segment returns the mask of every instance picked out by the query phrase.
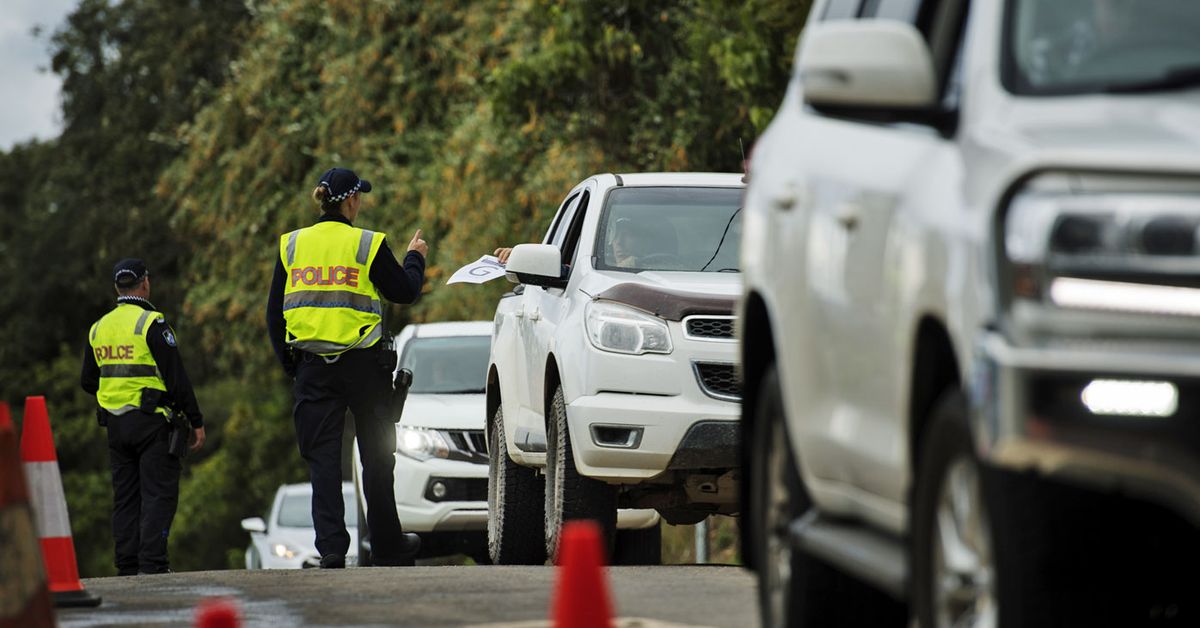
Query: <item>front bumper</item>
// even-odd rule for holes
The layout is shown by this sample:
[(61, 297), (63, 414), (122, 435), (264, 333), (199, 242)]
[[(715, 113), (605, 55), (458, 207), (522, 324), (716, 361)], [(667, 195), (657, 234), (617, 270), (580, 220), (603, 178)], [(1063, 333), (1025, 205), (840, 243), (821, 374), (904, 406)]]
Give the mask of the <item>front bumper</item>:
[[(656, 476), (670, 469), (728, 468), (736, 465), (736, 446), (738, 434), (739, 404), (696, 395), (657, 396), (616, 393), (600, 393), (574, 399), (567, 408), (568, 421), (577, 469), (584, 475), (611, 482), (632, 483)], [(613, 447), (611, 438), (604, 444), (606, 436), (619, 435), (622, 430), (631, 430), (638, 436)]]
[[(420, 461), (396, 453), (394, 492), (399, 518), (405, 530), (415, 532), (442, 532), (486, 530), (487, 518), (486, 486), (488, 474), (488, 465), (455, 460), (435, 459)], [(439, 482), (445, 491), (442, 497), (438, 497), (434, 487)]]
[[(991, 332), (979, 344), (971, 388), (972, 413), (979, 452), (984, 459), (1000, 467), (1016, 470), (1036, 470), (1046, 475), (1101, 490), (1121, 492), (1156, 501), (1200, 525), (1200, 354), (1149, 351), (1143, 346), (1068, 346), (1037, 348), (1015, 347), (999, 334)], [(1082, 402), (1081, 389), (1094, 379), (1148, 380), (1172, 382), (1178, 390), (1178, 409), (1168, 417), (1110, 416), (1093, 414)]]

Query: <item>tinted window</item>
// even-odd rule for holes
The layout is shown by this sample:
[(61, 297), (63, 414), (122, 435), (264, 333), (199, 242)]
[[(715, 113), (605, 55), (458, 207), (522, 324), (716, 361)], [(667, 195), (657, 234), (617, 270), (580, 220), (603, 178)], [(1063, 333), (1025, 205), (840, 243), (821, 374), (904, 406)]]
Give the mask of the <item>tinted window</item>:
[(858, 16), (859, 9), (862, 4), (862, 0), (831, 0), (827, 6), (824, 14), (821, 20), (848, 19), (852, 19)]
[(734, 272), (738, 271), (742, 190), (737, 188), (665, 187), (619, 188), (610, 191), (598, 233), (596, 249), (597, 268), (635, 272), (646, 270), (679, 271)]
[(546, 243), (552, 244), (561, 249), (562, 242), (567, 231), (567, 227), (570, 223), (570, 219), (578, 203), (579, 195), (577, 194), (568, 198), (561, 207), (547, 236)]
[[(311, 509), (311, 496), (306, 494), (294, 494), (284, 496), (279, 513), (277, 523), (280, 527), (299, 528), (313, 528)], [(357, 527), (357, 508), (353, 491), (346, 491), (343, 496), (345, 504), (345, 514), (344, 519), (346, 527)]]
[(450, 336), (411, 339), (405, 346), (400, 365), (413, 371), (413, 381), (408, 392), (420, 394), (460, 394), (481, 393), (485, 390), (490, 348), (490, 336)]
[(911, 23), (915, 23), (922, 0), (875, 0), (874, 5), (864, 14), (870, 17), (899, 20)]

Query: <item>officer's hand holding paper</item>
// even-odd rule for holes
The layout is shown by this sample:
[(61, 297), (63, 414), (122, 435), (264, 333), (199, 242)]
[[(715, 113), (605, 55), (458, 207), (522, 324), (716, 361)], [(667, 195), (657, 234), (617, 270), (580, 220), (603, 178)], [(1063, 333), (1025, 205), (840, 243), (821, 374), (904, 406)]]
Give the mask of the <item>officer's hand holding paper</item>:
[(505, 267), (498, 257), (489, 255), (484, 255), (474, 262), (468, 264), (457, 270), (447, 282), (447, 284), (464, 283), (481, 284), (505, 276)]

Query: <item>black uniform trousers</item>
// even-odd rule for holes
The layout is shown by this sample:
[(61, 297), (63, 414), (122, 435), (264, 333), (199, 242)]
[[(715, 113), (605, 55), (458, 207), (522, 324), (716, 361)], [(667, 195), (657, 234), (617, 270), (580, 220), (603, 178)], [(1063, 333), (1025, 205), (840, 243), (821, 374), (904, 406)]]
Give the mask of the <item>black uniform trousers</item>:
[(112, 526), (115, 543), (115, 564), (119, 575), (135, 575), (139, 573), (162, 573), (168, 570), (168, 540), (170, 528), (177, 508), (181, 465), (179, 460), (168, 453), (169, 424), (161, 414), (148, 414), (135, 409), (119, 416), (109, 415), (107, 430), (114, 497)]
[(400, 555), (397, 548), (402, 532), (393, 493), (396, 440), (395, 426), (391, 414), (391, 372), (395, 362), (395, 353), (376, 347), (345, 352), (336, 362), (328, 363), (321, 357), (303, 352), (296, 369), (294, 418), (300, 454), (308, 464), (313, 493), (312, 508), (316, 547), (321, 556), (345, 556), (351, 540), (344, 524), (341, 460), (342, 435), (347, 407), (353, 413), (358, 446), (363, 467), (362, 480), (373, 559), (376, 564), (395, 564), (407, 558)]

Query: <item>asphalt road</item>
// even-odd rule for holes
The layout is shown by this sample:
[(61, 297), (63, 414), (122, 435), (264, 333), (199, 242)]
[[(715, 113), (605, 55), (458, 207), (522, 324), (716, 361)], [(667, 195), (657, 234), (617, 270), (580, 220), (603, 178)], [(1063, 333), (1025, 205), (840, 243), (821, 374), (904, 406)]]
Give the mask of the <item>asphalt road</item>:
[[(487, 626), (546, 626), (556, 574), (553, 567), (428, 566), (407, 568), (354, 568), (343, 570), (256, 571), (216, 571), (84, 580), (85, 589), (104, 598), (102, 606), (91, 609), (58, 609), (58, 619), (62, 627), (192, 625), (196, 605), (207, 597), (226, 596), (237, 600), (245, 626)], [(690, 566), (616, 567), (606, 570), (615, 613), (625, 626), (698, 626), (752, 628), (758, 625), (753, 576), (737, 566)]]

